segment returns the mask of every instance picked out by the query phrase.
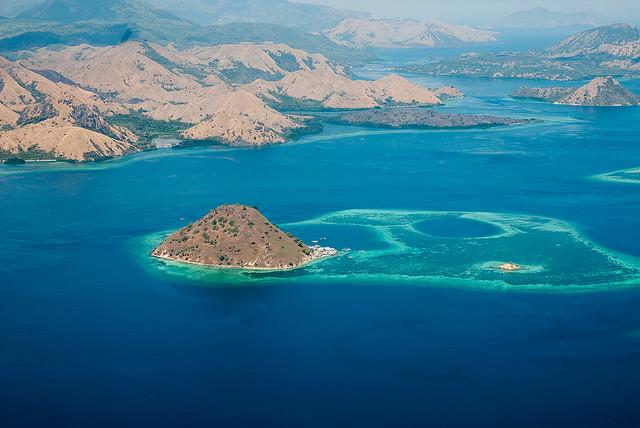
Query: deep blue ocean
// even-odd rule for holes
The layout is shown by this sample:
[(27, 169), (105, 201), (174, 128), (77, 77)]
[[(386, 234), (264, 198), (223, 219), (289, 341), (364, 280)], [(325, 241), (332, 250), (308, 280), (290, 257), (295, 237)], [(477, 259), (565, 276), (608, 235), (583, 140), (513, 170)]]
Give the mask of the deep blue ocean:
[[(625, 259), (635, 268), (640, 257), (640, 183), (596, 180), (596, 175), (640, 166), (640, 108), (579, 108), (508, 99), (507, 95), (521, 84), (549, 84), (508, 80), (410, 78), (427, 85), (454, 84), (469, 96), (449, 103), (441, 110), (543, 119), (542, 124), (490, 130), (395, 132), (327, 125), (324, 133), (288, 145), (259, 149), (162, 150), (89, 166), (58, 164), (0, 168), (0, 427), (199, 426), (311, 426), (640, 427), (640, 285), (590, 287), (608, 257)], [(564, 273), (587, 272), (570, 280), (588, 283), (577, 292), (566, 286), (519, 289), (517, 284), (492, 289), (467, 278), (463, 285), (450, 283), (446, 275), (426, 282), (383, 280), (383, 268), (368, 258), (358, 268), (380, 268), (376, 275), (364, 276), (344, 262), (339, 280), (303, 271), (252, 284), (167, 274), (139, 244), (145, 237), (181, 227), (221, 204), (237, 202), (256, 206), (275, 223), (299, 228), (306, 240), (325, 232), (294, 225), (328, 214), (348, 210), (373, 210), (377, 212), (496, 213), (512, 221), (517, 215), (553, 219), (572, 228), (552, 243), (560, 260), (546, 278), (561, 283)], [(557, 232), (534, 226), (517, 247), (502, 246), (515, 257), (545, 257), (539, 234)], [(329, 244), (375, 250), (377, 238), (359, 229), (326, 235)], [(445, 221), (419, 226), (424, 231), (460, 240), (460, 230)], [(594, 262), (591, 250), (573, 251), (583, 241), (602, 250)], [(640, 93), (640, 81), (625, 81), (627, 87)], [(373, 78), (379, 71), (375, 67), (358, 73)], [(626, 276), (610, 266), (610, 275)], [(485, 233), (486, 226), (468, 233)]]

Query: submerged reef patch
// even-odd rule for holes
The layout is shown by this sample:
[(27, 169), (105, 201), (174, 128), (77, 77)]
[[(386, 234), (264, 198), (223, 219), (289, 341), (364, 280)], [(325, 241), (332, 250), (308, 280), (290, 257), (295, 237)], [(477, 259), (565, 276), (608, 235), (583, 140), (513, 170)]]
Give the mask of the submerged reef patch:
[[(327, 214), (310, 220), (282, 225), (310, 243), (314, 239), (335, 247), (346, 246), (337, 257), (319, 261), (293, 272), (226, 272), (200, 267), (176, 265), (146, 258), (152, 269), (180, 280), (191, 280), (217, 285), (288, 283), (361, 283), (374, 284), (478, 287), (483, 289), (569, 291), (599, 290), (640, 285), (640, 265), (636, 259), (619, 255), (587, 240), (574, 227), (562, 221), (545, 217), (496, 213), (375, 210), (348, 210)], [(146, 243), (138, 253), (147, 252), (163, 235), (145, 237)], [(500, 267), (511, 264), (520, 268), (511, 270)]]

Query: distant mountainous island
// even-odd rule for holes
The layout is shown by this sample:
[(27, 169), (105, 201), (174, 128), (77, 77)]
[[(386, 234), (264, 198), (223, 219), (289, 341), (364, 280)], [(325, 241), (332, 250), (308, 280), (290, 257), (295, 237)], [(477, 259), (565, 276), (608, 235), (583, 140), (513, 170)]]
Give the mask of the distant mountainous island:
[(635, 94), (622, 86), (617, 80), (612, 77), (599, 77), (592, 80), (588, 83), (578, 88), (554, 87), (556, 88), (531, 88), (523, 87), (514, 92), (511, 96), (515, 98), (525, 98), (541, 100), (560, 104), (580, 106), (631, 106), (640, 105), (640, 96)]
[(181, 17), (202, 25), (220, 25), (232, 23), (265, 23), (298, 28), (310, 32), (318, 31), (333, 27), (345, 19), (368, 17), (365, 13), (341, 10), (326, 6), (299, 2), (292, 2), (285, 0), (182, 0), (177, 9), (175, 0), (149, 0), (152, 5), (164, 8)]
[(113, 45), (130, 40), (134, 40), (167, 44), (171, 43), (181, 47), (230, 43), (271, 41), (321, 53), (335, 61), (348, 65), (361, 63), (372, 58), (369, 53), (351, 49), (336, 44), (324, 36), (309, 33), (307, 29), (302, 29), (265, 22), (239, 22), (222, 25), (201, 25), (182, 18), (168, 11), (137, 0), (48, 0), (20, 14), (17, 18), (0, 21), (0, 52), (12, 52), (54, 45), (75, 45), (83, 43), (100, 46)]
[(450, 47), (461, 46), (474, 43), (484, 43), (496, 41), (496, 33), (467, 26), (435, 22), (428, 22), (404, 19), (349, 19), (341, 22), (335, 27), (323, 32), (328, 38), (341, 45), (360, 48), (367, 47), (383, 48), (390, 47)]
[(553, 58), (571, 58), (588, 56), (601, 54), (619, 58), (634, 59), (640, 58), (640, 29), (636, 26), (625, 24), (614, 24), (602, 27), (583, 31), (567, 38), (547, 49), (548, 55)]
[(550, 10), (543, 7), (538, 7), (514, 13), (492, 22), (491, 25), (494, 28), (509, 29), (548, 29), (574, 27), (597, 27), (611, 24), (615, 21), (602, 15), (581, 12), (565, 13)]
[(640, 31), (637, 27), (626, 24), (613, 24), (579, 32), (544, 50), (524, 52), (511, 51), (478, 53), (466, 53), (454, 58), (449, 58), (418, 65), (407, 67), (406, 71), (418, 72), (436, 75), (456, 75), (501, 78), (518, 78), (554, 80), (558, 81), (585, 80), (604, 75), (621, 76), (640, 76)]

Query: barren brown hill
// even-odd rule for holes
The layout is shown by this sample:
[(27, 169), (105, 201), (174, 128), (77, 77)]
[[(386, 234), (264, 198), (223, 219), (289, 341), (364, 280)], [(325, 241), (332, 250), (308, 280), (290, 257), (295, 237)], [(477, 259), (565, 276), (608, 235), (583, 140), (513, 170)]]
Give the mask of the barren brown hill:
[(177, 64), (196, 67), (204, 72), (235, 83), (247, 83), (261, 77), (270, 80), (278, 80), (288, 73), (301, 70), (310, 70), (314, 68), (316, 62), (330, 62), (324, 56), (317, 54), (311, 54), (284, 44), (269, 43), (245, 43), (195, 47), (187, 50), (179, 50), (172, 46), (164, 47), (153, 43), (151, 47), (162, 56)]
[(0, 133), (0, 152), (4, 158), (10, 155), (30, 157), (83, 161), (120, 156), (135, 151), (134, 142), (136, 138), (129, 132), (111, 125), (105, 120), (99, 110), (108, 110), (107, 105), (94, 94), (63, 82), (56, 82), (0, 57), (0, 78), (2, 82), (0, 93), (0, 122), (5, 122)]
[(17, 113), (8, 107), (1, 103), (0, 104), (0, 128), (5, 127), (11, 127), (15, 125), (19, 117)]
[[(171, 45), (167, 46), (137, 42), (129, 42), (117, 46), (99, 47), (84, 45), (68, 47), (61, 50), (40, 49), (20, 63), (45, 75), (55, 73), (66, 86), (96, 99), (91, 106), (93, 111), (107, 113), (136, 111), (156, 120), (170, 120), (192, 125), (182, 136), (191, 140), (216, 140), (222, 143), (259, 145), (285, 142), (308, 128), (303, 119), (282, 113), (267, 105), (283, 106), (288, 104), (307, 106), (309, 102), (324, 108), (341, 109), (358, 109), (389, 105), (437, 105), (442, 103), (438, 95), (446, 97), (456, 93), (452, 88), (435, 92), (393, 75), (374, 81), (352, 80), (343, 69), (320, 54), (312, 54), (280, 44), (267, 43), (209, 46), (180, 50)], [(19, 85), (8, 85), (11, 101), (19, 105), (24, 99), (30, 100), (31, 93)], [(112, 130), (92, 129), (117, 140), (127, 141)], [(5, 122), (12, 120), (11, 114), (2, 114)], [(76, 152), (73, 159), (82, 157)], [(8, 108), (12, 106), (0, 99)]]
[(257, 209), (240, 205), (223, 205), (213, 210), (196, 222), (167, 237), (162, 244), (152, 251), (152, 255), (158, 258), (187, 263), (218, 267), (248, 268), (259, 269), (290, 269), (300, 266), (314, 259), (313, 250), (297, 239), (285, 233), (266, 219)]
[[(195, 140), (215, 139), (222, 143), (259, 145), (285, 142), (291, 130), (304, 127), (298, 121), (267, 106), (263, 101), (244, 91), (239, 91), (225, 83), (215, 74), (220, 60), (226, 61), (227, 65), (247, 62), (247, 67), (277, 67), (275, 60), (286, 54), (295, 59), (297, 55), (303, 65), (304, 53), (279, 45), (239, 45), (237, 54), (231, 59), (232, 48), (228, 46), (195, 49), (188, 51), (179, 51), (171, 46), (165, 47), (134, 42), (114, 47), (101, 48), (86, 46), (69, 47), (59, 52), (42, 49), (24, 63), (42, 70), (49, 68), (94, 91), (111, 94), (113, 101), (129, 109), (143, 112), (151, 118), (158, 120), (174, 120), (194, 126), (183, 134), (185, 138)], [(193, 75), (185, 73), (185, 68), (201, 76), (199, 80)], [(116, 69), (111, 73), (103, 73), (105, 69)], [(273, 68), (273, 72), (280, 73), (281, 68)], [(251, 54), (261, 53), (253, 60)]]
[(228, 97), (218, 108), (211, 118), (203, 121), (184, 132), (183, 136), (188, 139), (197, 140), (217, 139), (231, 144), (244, 145), (259, 145), (282, 143), (286, 142), (291, 131), (305, 126), (300, 120), (295, 120), (291, 116), (285, 115), (267, 106), (253, 94), (243, 90), (239, 90)]
[(117, 46), (97, 47), (86, 45), (71, 46), (61, 50), (40, 49), (22, 63), (30, 68), (40, 70), (53, 70), (85, 88), (104, 94), (112, 95), (119, 102), (147, 110), (151, 110), (167, 103), (186, 104), (203, 94), (202, 86), (191, 77), (168, 69), (152, 59), (147, 55), (149, 51), (147, 45), (139, 42), (129, 42)]
[(563, 104), (585, 106), (629, 106), (640, 105), (640, 97), (622, 86), (617, 80), (612, 77), (597, 77), (557, 102)]
[(358, 109), (371, 108), (386, 105), (442, 105), (441, 99), (432, 91), (396, 75), (387, 76), (375, 81), (353, 80), (327, 66), (320, 66), (314, 70), (293, 72), (285, 76), (282, 80), (275, 82), (259, 80), (247, 86), (247, 89), (265, 98), (277, 102), (283, 96), (303, 101), (313, 101), (325, 108), (334, 109)]

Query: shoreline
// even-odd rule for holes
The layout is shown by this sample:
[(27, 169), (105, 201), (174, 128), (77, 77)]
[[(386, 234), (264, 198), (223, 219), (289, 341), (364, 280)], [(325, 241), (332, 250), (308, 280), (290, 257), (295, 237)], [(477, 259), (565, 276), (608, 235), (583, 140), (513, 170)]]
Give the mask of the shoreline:
[(282, 268), (247, 267), (243, 266), (215, 265), (208, 264), (183, 260), (177, 260), (166, 256), (156, 255), (153, 250), (149, 254), (150, 257), (158, 260), (174, 263), (179, 265), (194, 266), (212, 269), (213, 270), (220, 270), (235, 271), (239, 272), (243, 271), (252, 272), (286, 272), (298, 270), (320, 261), (337, 257), (341, 255), (339, 251), (334, 249), (337, 253), (335, 255), (331, 255), (315, 257), (298, 265), (292, 267)]

